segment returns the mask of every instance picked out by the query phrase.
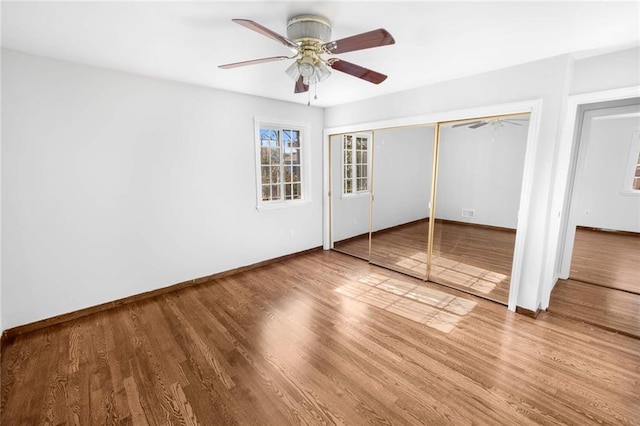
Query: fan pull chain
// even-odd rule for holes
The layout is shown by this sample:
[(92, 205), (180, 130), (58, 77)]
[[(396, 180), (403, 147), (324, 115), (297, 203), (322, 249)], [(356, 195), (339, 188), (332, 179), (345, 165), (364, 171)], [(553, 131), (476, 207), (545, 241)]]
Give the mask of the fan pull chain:
[(306, 105), (310, 106), (311, 95), (310, 94), (310, 90), (307, 91), (308, 95), (308, 104)]
[(315, 100), (319, 99), (317, 97), (317, 84), (315, 84), (314, 87), (314, 100)]

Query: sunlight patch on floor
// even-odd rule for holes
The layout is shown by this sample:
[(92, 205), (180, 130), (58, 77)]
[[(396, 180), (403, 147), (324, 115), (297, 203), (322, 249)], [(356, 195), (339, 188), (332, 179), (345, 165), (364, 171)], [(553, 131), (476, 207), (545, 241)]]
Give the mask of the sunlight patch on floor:
[(370, 274), (360, 278), (355, 282), (351, 282), (339, 287), (335, 291), (346, 296), (428, 326), (446, 333), (451, 332), (462, 319), (466, 315), (478, 304), (474, 301), (456, 296), (437, 290), (394, 278), (389, 278), (379, 274)]
[[(452, 260), (444, 257), (434, 256), (432, 262), (431, 267), (430, 276), (436, 276), (450, 284), (464, 287), (471, 288), (485, 294), (491, 293), (496, 287), (500, 283), (508, 279), (507, 275)], [(422, 252), (418, 252), (410, 257), (404, 257), (394, 264), (403, 269), (426, 274), (427, 268), (427, 254)]]

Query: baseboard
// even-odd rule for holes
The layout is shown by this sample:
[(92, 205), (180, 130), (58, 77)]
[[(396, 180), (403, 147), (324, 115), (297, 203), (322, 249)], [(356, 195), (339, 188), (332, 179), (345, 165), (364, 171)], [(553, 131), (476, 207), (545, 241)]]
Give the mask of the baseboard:
[(280, 262), (288, 259), (315, 251), (322, 250), (322, 246), (263, 261), (253, 264), (175, 284), (165, 287), (134, 295), (67, 313), (59, 315), (5, 330), (2, 334), (2, 345), (8, 339), (14, 338), (16, 336), (66, 322), (76, 320), (80, 318), (115, 308), (138, 302), (193, 286), (202, 284), (260, 267)]
[(581, 226), (576, 226), (576, 230), (577, 229), (584, 231), (600, 232), (605, 233), (612, 234), (616, 235), (631, 236), (635, 237), (640, 236), (640, 233), (629, 231), (618, 230), (605, 228), (600, 228)]
[(516, 313), (535, 319), (537, 319), (540, 314), (543, 311), (539, 308), (535, 311), (520, 307), (521, 306), (516, 306)]

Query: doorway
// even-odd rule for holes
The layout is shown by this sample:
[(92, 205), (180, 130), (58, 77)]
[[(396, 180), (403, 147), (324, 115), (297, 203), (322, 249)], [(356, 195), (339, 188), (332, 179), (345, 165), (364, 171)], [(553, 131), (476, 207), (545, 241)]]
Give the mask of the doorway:
[(577, 110), (575, 144), (571, 174), (573, 178), (569, 185), (570, 192), (566, 234), (560, 260), (560, 279), (551, 295), (549, 311), (565, 315), (612, 330), (640, 337), (640, 321), (637, 316), (640, 309), (640, 274), (637, 268), (637, 260), (640, 256), (640, 98), (584, 104)]

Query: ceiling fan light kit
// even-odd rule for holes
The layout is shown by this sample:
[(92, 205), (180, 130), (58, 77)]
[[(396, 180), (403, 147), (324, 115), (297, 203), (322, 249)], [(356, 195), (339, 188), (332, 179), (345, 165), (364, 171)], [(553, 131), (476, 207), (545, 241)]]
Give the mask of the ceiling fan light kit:
[(330, 22), (326, 19), (319, 16), (306, 14), (295, 16), (289, 20), (287, 26), (287, 37), (282, 36), (267, 28), (253, 21), (244, 19), (232, 19), (237, 23), (281, 43), (296, 53), (293, 57), (278, 56), (220, 65), (221, 69), (227, 69), (267, 62), (279, 61), (287, 59), (295, 60), (285, 71), (295, 82), (294, 93), (300, 93), (309, 91), (309, 86), (326, 80), (331, 74), (329, 68), (342, 72), (378, 85), (388, 77), (385, 75), (345, 61), (338, 58), (325, 58), (321, 56), (354, 51), (394, 44), (395, 41), (389, 32), (382, 28), (335, 41), (330, 41), (332, 30)]

